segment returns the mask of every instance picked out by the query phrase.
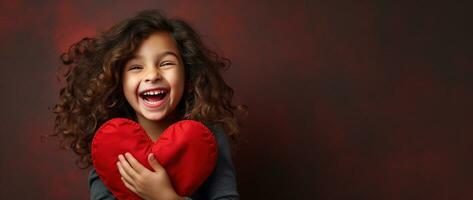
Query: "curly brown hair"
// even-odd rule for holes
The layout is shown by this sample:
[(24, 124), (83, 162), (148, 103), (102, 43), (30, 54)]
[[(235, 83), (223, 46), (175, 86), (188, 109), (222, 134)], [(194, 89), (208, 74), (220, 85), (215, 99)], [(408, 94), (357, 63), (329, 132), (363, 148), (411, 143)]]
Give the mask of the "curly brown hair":
[(247, 113), (247, 107), (243, 105), (232, 105), (233, 89), (226, 84), (219, 72), (226, 69), (232, 64), (229, 59), (220, 56), (203, 45), (200, 37), (184, 20), (167, 18), (159, 10), (146, 10), (117, 24), (97, 38), (85, 38), (74, 44), (60, 56), (65, 68), (65, 73), (58, 76), (66, 80), (65, 86), (60, 91), (59, 102), (52, 107), (52, 111), (56, 116), (53, 134), (47, 136), (60, 138), (60, 147), (64, 149), (71, 149), (80, 157), (76, 162), (79, 168), (88, 168), (91, 164), (91, 141), (96, 131), (103, 123), (112, 118), (119, 117), (127, 118), (137, 121), (133, 108), (129, 105), (124, 96), (121, 83), (122, 71), (125, 64), (134, 54), (142, 42), (154, 32), (169, 32), (175, 40), (184, 64), (186, 89), (183, 96), (176, 109), (179, 119), (190, 119), (222, 126), (233, 142), (237, 137), (240, 124), (237, 119), (240, 115)]

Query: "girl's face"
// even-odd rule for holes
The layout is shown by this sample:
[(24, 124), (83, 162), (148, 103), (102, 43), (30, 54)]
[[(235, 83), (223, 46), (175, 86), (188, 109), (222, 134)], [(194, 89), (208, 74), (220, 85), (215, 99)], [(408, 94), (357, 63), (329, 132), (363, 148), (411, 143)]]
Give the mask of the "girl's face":
[(127, 62), (123, 69), (123, 77), (122, 81), (125, 98), (135, 111), (139, 121), (147, 120), (156, 121), (160, 121), (174, 115), (174, 111), (180, 100), (183, 94), (184, 89), (185, 71), (174, 39), (168, 32), (158, 32), (152, 34), (145, 40), (141, 44), (133, 58)]

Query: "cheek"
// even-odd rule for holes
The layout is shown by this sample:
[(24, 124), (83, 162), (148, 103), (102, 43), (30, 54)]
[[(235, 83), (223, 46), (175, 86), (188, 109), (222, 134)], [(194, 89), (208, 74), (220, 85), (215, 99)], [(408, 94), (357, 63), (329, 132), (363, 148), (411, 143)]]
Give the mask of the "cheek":
[(128, 99), (132, 98), (135, 94), (136, 84), (132, 77), (126, 76), (125, 75), (122, 81), (123, 93), (124, 93), (126, 98)]
[(185, 81), (184, 73), (180, 70), (176, 70), (175, 72), (170, 74), (169, 77), (169, 83), (172, 88), (175, 92), (173, 95), (180, 98), (182, 96), (184, 88), (184, 79)]
[(179, 89), (180, 95), (181, 97), (183, 92), (184, 91), (185, 85), (185, 76), (183, 70), (179, 73), (179, 76), (176, 81), (176, 84)]

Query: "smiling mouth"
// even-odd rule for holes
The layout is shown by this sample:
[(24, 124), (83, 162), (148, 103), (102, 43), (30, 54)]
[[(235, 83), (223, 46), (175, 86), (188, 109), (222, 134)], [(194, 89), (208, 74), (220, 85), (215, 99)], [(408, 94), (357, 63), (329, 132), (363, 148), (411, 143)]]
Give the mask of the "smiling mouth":
[(158, 104), (159, 102), (160, 101), (165, 98), (165, 97), (168, 93), (169, 92), (165, 89), (159, 89), (155, 90), (150, 90), (142, 92), (139, 96), (147, 103), (152, 104)]

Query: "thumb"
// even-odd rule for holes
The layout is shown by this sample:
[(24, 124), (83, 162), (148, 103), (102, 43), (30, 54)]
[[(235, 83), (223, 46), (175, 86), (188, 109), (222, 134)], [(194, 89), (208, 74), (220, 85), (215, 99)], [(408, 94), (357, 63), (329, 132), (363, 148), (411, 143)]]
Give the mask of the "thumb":
[(150, 165), (154, 170), (156, 172), (161, 171), (163, 168), (159, 162), (158, 162), (153, 153), (150, 153), (148, 156), (148, 161)]

